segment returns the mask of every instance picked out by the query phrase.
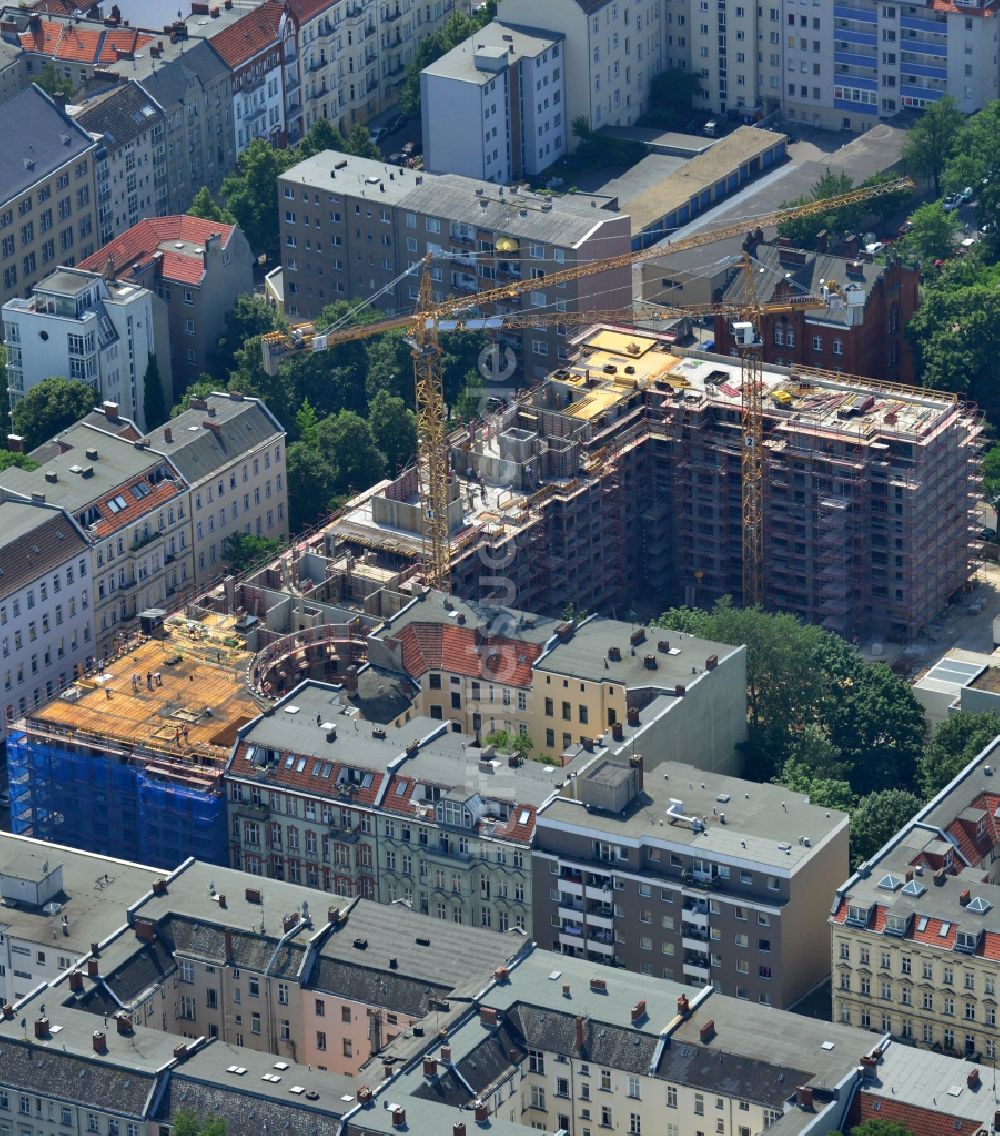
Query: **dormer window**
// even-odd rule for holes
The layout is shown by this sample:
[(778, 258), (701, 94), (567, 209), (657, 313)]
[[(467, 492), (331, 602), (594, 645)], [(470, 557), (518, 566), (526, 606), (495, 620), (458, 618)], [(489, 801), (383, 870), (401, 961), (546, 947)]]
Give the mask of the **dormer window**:
[(887, 914), (885, 924), (885, 933), (893, 935), (905, 935), (909, 921), (909, 916)]
[(955, 944), (955, 950), (967, 953), (974, 953), (977, 947), (979, 934), (965, 931), (958, 931)]
[(869, 918), (870, 908), (853, 905), (849, 905), (847, 917), (845, 922), (852, 925), (861, 926), (866, 926)]

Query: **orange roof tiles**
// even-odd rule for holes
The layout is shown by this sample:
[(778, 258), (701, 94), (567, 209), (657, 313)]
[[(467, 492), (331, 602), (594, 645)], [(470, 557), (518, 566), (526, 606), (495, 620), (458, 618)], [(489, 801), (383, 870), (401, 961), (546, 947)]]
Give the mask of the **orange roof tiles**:
[(336, 0), (287, 0), (288, 7), (294, 17), (301, 24), (312, 19), (326, 10), (333, 8)]
[(513, 686), (529, 687), (532, 679), (532, 665), (542, 652), (541, 645), (494, 636), (487, 641), (478, 640), (475, 629), (434, 623), (411, 623), (404, 627), (395, 638), (401, 644), (403, 666), (409, 676), (416, 677), (430, 670), (440, 670)]
[[(337, 778), (343, 766), (333, 761), (331, 773), (325, 778), (318, 778), (311, 773), (318, 759), (308, 756), (300, 773), (298, 770), (299, 760), (303, 755), (296, 755), (297, 759), (289, 769), (284, 762), (272, 767), (268, 777), (268, 785), (279, 785), (304, 790), (317, 799), (335, 801), (347, 807), (370, 806), (375, 803), (381, 785), (387, 774), (373, 770), (370, 783), (366, 786), (360, 785), (348, 795), (342, 797), (338, 791)], [(230, 773), (236, 776), (256, 778), (259, 769), (247, 756), (248, 744), (242, 743), (232, 763)]]
[(130, 28), (87, 28), (71, 22), (43, 20), (34, 28), (30, 28), (18, 36), (25, 50), (34, 51), (62, 61), (90, 64), (109, 63), (134, 56), (137, 51), (155, 40), (155, 36)]
[(982, 957), (996, 961), (1000, 960), (1000, 934), (988, 931), (983, 935), (976, 954)]
[(939, 931), (946, 925), (946, 921), (935, 918), (929, 918), (923, 931), (916, 930), (918, 920), (914, 922), (907, 937), (924, 944), (950, 950), (954, 947), (957, 934), (957, 925), (953, 922), (948, 923), (948, 932), (942, 936)]
[(851, 1129), (869, 1119), (900, 1123), (914, 1136), (969, 1136), (980, 1128), (982, 1124), (991, 1119), (992, 1105), (990, 1100), (984, 1093), (983, 1106), (983, 1115), (981, 1119), (958, 1118), (950, 1114), (920, 1107), (895, 1099), (891, 1096), (862, 1091), (857, 1093), (851, 1107), (850, 1124)]
[(237, 68), (267, 49), (280, 43), (279, 24), (283, 10), (283, 6), (270, 0), (211, 37), (208, 41), (217, 53), (230, 68)]
[[(410, 798), (416, 784), (427, 784), (426, 778), (420, 779), (400, 774), (393, 774), (381, 806), (381, 810), (416, 818), (421, 809), (428, 806), (426, 801), (415, 801)], [(530, 844), (534, 831), (537, 817), (537, 807), (512, 803), (509, 818), (505, 821), (497, 821), (491, 833), (496, 837), (518, 843)], [(526, 814), (526, 819), (522, 822), (521, 818)]]
[[(150, 487), (144, 475), (133, 479), (124, 486), (117, 489), (97, 505), (102, 517), (94, 524), (93, 529), (96, 536), (103, 538), (123, 528), (152, 509), (162, 504), (178, 494), (177, 483), (168, 479)], [(107, 500), (119, 495), (124, 497), (127, 503), (125, 508), (114, 512), (107, 506)], [(137, 500), (131, 492), (134, 486), (145, 481), (150, 493)]]
[(78, 266), (84, 270), (103, 272), (110, 256), (120, 277), (138, 262), (148, 260), (157, 250), (162, 252), (158, 273), (163, 279), (190, 284), (199, 284), (204, 276), (204, 261), (202, 256), (173, 249), (161, 250), (160, 246), (166, 242), (183, 241), (201, 247), (215, 233), (220, 235), (223, 249), (227, 246), (235, 226), (186, 215), (175, 215), (164, 217), (144, 219), (99, 249)]

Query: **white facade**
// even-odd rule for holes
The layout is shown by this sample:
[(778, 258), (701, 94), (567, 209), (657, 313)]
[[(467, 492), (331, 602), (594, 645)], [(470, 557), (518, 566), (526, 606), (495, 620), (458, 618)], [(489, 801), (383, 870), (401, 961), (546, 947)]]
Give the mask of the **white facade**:
[(666, 67), (663, 12), (665, 0), (608, 0), (588, 14), (577, 0), (549, 0), (541, 7), (536, 0), (501, 0), (497, 14), (502, 22), (560, 34), (565, 40), (566, 123), (570, 132), (569, 145), (573, 149), (572, 123), (582, 115), (593, 130), (607, 125), (628, 126), (635, 124), (647, 109), (650, 80)]
[[(8, 721), (45, 701), (73, 680), (74, 664), (83, 662), (93, 651), (90, 554), (79, 530), (63, 511), (38, 502), (5, 500), (0, 503), (0, 520), (5, 540), (0, 550), (0, 564), (6, 565), (0, 584), (0, 672), (4, 713), (1, 728), (5, 736)], [(39, 572), (28, 579), (16, 579), (8, 558), (20, 559), (26, 553), (38, 557)], [(3, 580), (13, 581), (14, 587), (3, 587)]]
[[(157, 355), (156, 323), (165, 317), (156, 312), (162, 301), (146, 289), (122, 282), (109, 282), (96, 273), (66, 268), (57, 270), (34, 287), (30, 300), (11, 299), (3, 308), (9, 402), (11, 408), (37, 384), (50, 377), (59, 375), (85, 382), (95, 390), (95, 402), (106, 400), (116, 403), (123, 414), (145, 429), (144, 381), (150, 355)], [(159, 353), (161, 382), (170, 390), (169, 352), (163, 344)]]
[(433, 171), (460, 174), (503, 184), (526, 175), (537, 174), (566, 153), (568, 126), (566, 118), (564, 62), (560, 38), (523, 32), (495, 21), (421, 72), (421, 82), (425, 168)]

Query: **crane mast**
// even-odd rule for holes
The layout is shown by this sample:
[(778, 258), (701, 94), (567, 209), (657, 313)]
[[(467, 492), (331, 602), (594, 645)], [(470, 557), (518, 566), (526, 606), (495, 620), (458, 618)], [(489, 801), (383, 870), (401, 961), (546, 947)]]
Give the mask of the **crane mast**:
[(743, 258), (744, 293), (740, 323), (736, 325), (741, 367), (741, 462), (742, 506), (742, 555), (743, 607), (762, 606), (764, 599), (763, 570), (764, 491), (763, 468), (763, 381), (760, 313), (752, 265), (748, 252), (744, 249)]

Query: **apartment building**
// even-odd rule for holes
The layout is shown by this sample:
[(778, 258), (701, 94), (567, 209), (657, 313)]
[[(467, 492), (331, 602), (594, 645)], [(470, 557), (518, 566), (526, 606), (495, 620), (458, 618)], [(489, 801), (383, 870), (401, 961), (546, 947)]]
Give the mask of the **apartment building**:
[(31, 76), (27, 70), (27, 59), (19, 43), (10, 43), (0, 29), (0, 105), (4, 105), (27, 86), (31, 83)]
[(781, 1008), (789, 1007), (821, 981), (828, 971), (821, 930), (832, 881), (848, 861), (848, 817), (810, 804), (807, 798), (784, 789), (698, 771), (677, 762), (662, 762), (644, 776), (641, 756), (622, 762), (603, 756), (594, 761), (538, 812), (533, 859), (535, 877), (534, 936), (541, 945), (566, 954), (696, 986), (712, 985), (721, 993)]
[(525, 31), (494, 21), (421, 71), (422, 134), (424, 141), (424, 168), (435, 172), (452, 173), (502, 184), (537, 174), (566, 154), (570, 123), (566, 117), (563, 45), (561, 37)]
[(745, 650), (678, 633), (669, 634), (596, 616), (580, 621), (565, 621), (513, 610), (489, 599), (469, 601), (436, 593), (420, 594), (368, 635), (368, 661), (413, 682), (416, 711), (433, 719), (449, 721), (451, 729), (482, 738), (497, 731), (530, 738), (532, 755), (558, 761), (579, 742), (603, 737), (616, 750), (639, 744), (649, 753), (682, 760), (700, 768), (733, 773), (738, 767), (737, 749), (745, 737)]
[(155, 869), (5, 833), (0, 838), (0, 893), (5, 901), (0, 919), (3, 941), (0, 945), (0, 991), (4, 1005), (15, 1005), (43, 984), (58, 980), (69, 968), (81, 964), (91, 952), (92, 944), (113, 937), (125, 921), (126, 908), (149, 890), (160, 873)]
[[(590, 128), (634, 125), (647, 109), (650, 81), (665, 68), (663, 0), (549, 0), (542, 14), (530, 0), (501, 0), (497, 14), (502, 23), (542, 29), (563, 36), (565, 47), (566, 117), (570, 125), (582, 115)], [(571, 134), (568, 141), (571, 150), (576, 144)]]
[(172, 389), (166, 306), (152, 291), (80, 269), (59, 268), (33, 287), (30, 300), (14, 298), (3, 305), (4, 338), (7, 360), (7, 390), (11, 410), (35, 385), (56, 374), (87, 383), (94, 391), (94, 403), (113, 402), (124, 415), (146, 428), (146, 373), (152, 359), (157, 361), (163, 400), (169, 403)]
[(995, 784), (998, 743), (993, 742), (912, 819), (906, 822), (884, 848), (837, 889), (830, 925), (834, 1018), (870, 1029), (880, 1029), (910, 1043), (979, 1060), (993, 1060), (996, 1052), (996, 1001), (1000, 932), (994, 912), (1000, 904), (1000, 886), (994, 866), (997, 837), (994, 815), (998, 802)]
[[(5, 499), (47, 502), (69, 513), (86, 537), (90, 553), (89, 567), (95, 656), (105, 654), (118, 636), (144, 610), (169, 606), (169, 596), (190, 585), (194, 575), (187, 487), (172, 463), (140, 441), (134, 442), (85, 423), (79, 423), (56, 436), (54, 453), (46, 455), (40, 469), (30, 471), (12, 468), (3, 472), (0, 482)], [(108, 410), (117, 419), (116, 407)]]
[[(764, 303), (806, 295), (822, 296), (827, 281), (834, 281), (843, 291), (843, 299), (835, 306), (762, 317), (761, 324), (762, 357), (766, 363), (781, 366), (805, 366), (911, 385), (914, 381), (913, 358), (903, 332), (917, 307), (919, 271), (896, 260), (879, 265), (872, 260), (803, 251), (780, 241), (776, 246), (752, 241), (752, 255), (762, 270), (756, 283), (759, 300)], [(715, 317), (715, 349), (721, 354), (738, 354), (729, 317)], [(723, 297), (726, 303), (739, 305), (745, 287), (739, 275), (730, 284)]]
[(0, 550), (0, 643), (2, 647), (4, 734), (12, 720), (65, 686), (75, 669), (94, 649), (93, 613), (91, 609), (90, 550), (77, 524), (62, 510), (30, 498), (23, 500), (4, 500), (0, 505), (0, 520), (4, 537)]
[(207, 41), (230, 70), (232, 78), (233, 122), (235, 131), (237, 157), (257, 137), (281, 144), (286, 140), (286, 73), (291, 70), (288, 86), (293, 89), (297, 85), (295, 40), (296, 26), (289, 12), (276, 2), (261, 3)]
[(165, 113), (135, 81), (128, 82), (92, 99), (73, 113), (76, 120), (101, 143), (95, 157), (99, 244), (104, 244), (133, 226), (142, 218), (165, 214), (168, 210), (168, 176)]
[[(544, 279), (549, 274), (630, 250), (630, 218), (618, 211), (613, 200), (575, 194), (553, 199), (454, 175), (432, 175), (328, 151), (298, 163), (278, 179), (281, 250), (286, 310), (290, 319), (314, 318), (332, 301), (365, 297), (391, 313), (412, 310), (420, 282), (412, 271), (427, 252), (437, 255), (431, 271), (435, 301), (521, 280), (538, 280), (536, 287), (493, 307), (499, 315), (531, 310), (552, 312), (617, 308), (631, 304), (631, 282), (629, 269), (608, 271), (545, 290)], [(500, 332), (500, 341), (520, 355), (522, 378), (533, 381), (569, 354), (569, 328), (554, 324)]]
[(184, 479), (190, 499), (195, 586), (200, 588), (218, 577), (225, 565), (225, 544), (230, 535), (245, 533), (285, 541), (288, 532), (284, 429), (259, 399), (218, 393), (203, 399), (188, 399), (188, 409), (148, 435), (149, 448), (166, 456)]
[(94, 166), (97, 143), (39, 88), (33, 84), (7, 102), (5, 111), (10, 157), (0, 178), (0, 269), (3, 275), (0, 302), (27, 295), (40, 278), (58, 264), (71, 265), (91, 254), (96, 246), (96, 202)]
[(243, 234), (237, 227), (181, 214), (144, 220), (99, 249), (80, 264), (82, 268), (116, 280), (118, 285), (137, 285), (154, 293), (166, 303), (173, 389), (168, 392), (168, 404), (177, 399), (204, 372), (211, 371), (213, 352), (225, 329), (225, 317), (239, 295), (253, 292), (253, 255)]

